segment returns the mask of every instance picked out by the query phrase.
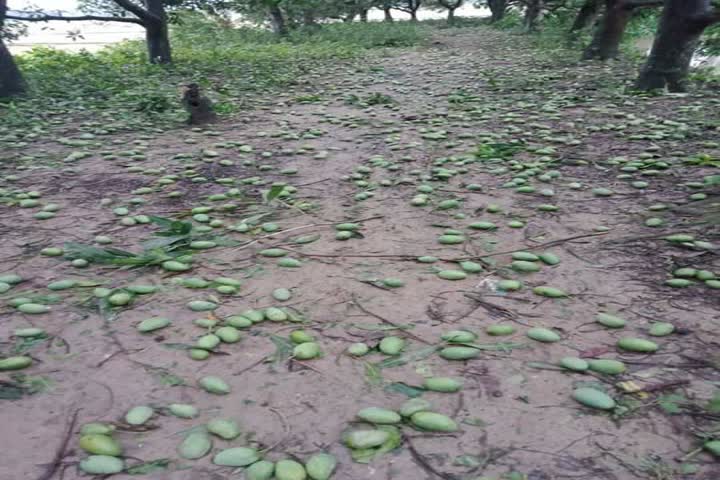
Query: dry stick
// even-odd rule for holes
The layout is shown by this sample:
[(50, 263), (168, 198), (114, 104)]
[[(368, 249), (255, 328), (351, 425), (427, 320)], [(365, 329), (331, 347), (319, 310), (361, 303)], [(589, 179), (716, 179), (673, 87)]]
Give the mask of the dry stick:
[(264, 452), (268, 452), (272, 450), (278, 446), (286, 440), (289, 436), (291, 432), (291, 428), (287, 420), (281, 412), (274, 408), (267, 409), (277, 415), (280, 420), (282, 424), (285, 435), (278, 441), (271, 446), (265, 449)]
[(671, 381), (655, 384), (650, 385), (642, 388), (641, 392), (652, 392), (683, 386), (689, 385), (691, 381), (687, 380), (679, 380), (677, 381)]
[(233, 376), (237, 376), (241, 375), (246, 372), (263, 363), (269, 359), (270, 358), (266, 356), (261, 358), (257, 361), (248, 366), (233, 374)]
[[(440, 258), (441, 261), (450, 262), (459, 262), (467, 260), (473, 260), (514, 253), (519, 251), (523, 251), (529, 248), (533, 249), (546, 248), (579, 239), (584, 238), (606, 235), (607, 232), (596, 233), (579, 235), (556, 240), (529, 247), (525, 247), (477, 256), (454, 258)], [(423, 255), (393, 254), (321, 254), (301, 252), (293, 250), (286, 249), (307, 257), (349, 258), (393, 258), (414, 260)]]
[(444, 480), (455, 480), (455, 477), (449, 474), (440, 471), (436, 469), (426, 461), (423, 457), (415, 448), (409, 436), (403, 435), (404, 439), (413, 458), (417, 464), (421, 466), (424, 470)]
[(599, 232), (597, 233), (585, 234), (573, 236), (551, 241), (528, 247), (524, 247), (516, 249), (503, 251), (479, 256), (480, 257), (470, 257), (451, 260), (452, 261), (459, 261), (477, 258), (483, 258), (496, 256), (509, 254), (525, 250), (529, 248), (534, 250), (535, 249), (547, 248), (575, 240), (583, 238), (593, 237), (607, 235), (607, 232)]
[[(238, 249), (243, 249), (248, 247), (265, 239), (270, 238), (282, 234), (303, 229), (324, 226), (330, 226), (335, 225), (343, 222), (341, 221), (338, 222), (313, 224), (295, 227), (266, 235), (251, 241), (239, 246)], [(370, 217), (362, 219), (354, 220), (353, 223), (357, 223), (369, 221), (384, 218), (381, 214), (376, 216)]]
[(52, 478), (57, 470), (61, 465), (62, 459), (64, 458), (66, 449), (75, 426), (80, 409), (76, 409), (71, 417), (70, 421), (68, 423), (64, 436), (60, 445), (56, 452), (54, 457), (51, 463), (43, 474), (37, 480), (48, 480)]
[(408, 336), (427, 345), (431, 345), (431, 343), (415, 335), (410, 332), (406, 331), (399, 325), (383, 317), (368, 310), (362, 306), (355, 295), (352, 295), (353, 302), (362, 312), (375, 318), (386, 324), (390, 325), (396, 328), (404, 333)]
[(327, 178), (320, 180), (304, 184), (296, 185), (294, 186), (297, 187), (302, 187), (316, 184), (325, 182), (329, 180), (331, 180), (331, 178)]

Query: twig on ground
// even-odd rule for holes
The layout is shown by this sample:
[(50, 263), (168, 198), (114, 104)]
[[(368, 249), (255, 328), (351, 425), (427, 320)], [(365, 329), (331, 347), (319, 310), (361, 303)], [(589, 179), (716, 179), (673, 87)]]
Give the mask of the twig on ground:
[(415, 448), (409, 436), (404, 435), (404, 439), (412, 456), (416, 463), (420, 466), (426, 471), (444, 480), (456, 480), (456, 477), (454, 475), (439, 471), (428, 462)]
[(390, 325), (396, 328), (401, 331), (406, 335), (429, 346), (431, 343), (412, 333), (407, 331), (402, 327), (395, 323), (381, 316), (366, 309), (359, 301), (355, 295), (352, 295), (353, 302), (362, 312), (375, 318), (386, 324)]
[(74, 430), (80, 410), (81, 409), (76, 409), (72, 415), (68, 423), (62, 440), (58, 448), (52, 461), (43, 474), (37, 480), (48, 480), (52, 478), (60, 466), (67, 450), (67, 446)]
[(268, 410), (275, 414), (279, 418), (281, 422), (283, 427), (284, 435), (281, 439), (269, 447), (263, 450), (264, 453), (271, 451), (275, 448), (281, 444), (290, 436), (291, 430), (290, 425), (285, 417), (281, 412), (276, 409), (271, 407)]
[(263, 363), (269, 359), (270, 358), (266, 356), (261, 358), (257, 361), (248, 366), (233, 374), (233, 376), (237, 376), (241, 375), (246, 372)]

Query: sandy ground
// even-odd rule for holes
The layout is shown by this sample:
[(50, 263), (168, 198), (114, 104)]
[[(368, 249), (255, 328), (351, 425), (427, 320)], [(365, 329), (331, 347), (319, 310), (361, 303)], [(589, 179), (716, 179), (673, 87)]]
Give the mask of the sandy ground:
[[(79, 427), (91, 421), (115, 422), (128, 465), (168, 458), (171, 466), (144, 478), (205, 480), (242, 477), (211, 463), (212, 454), (196, 461), (179, 459), (176, 449), (187, 432), (217, 417), (236, 419), (244, 433), (233, 441), (214, 439), (214, 450), (255, 444), (270, 461), (328, 451), (340, 459), (335, 479), (496, 479), (514, 471), (534, 480), (718, 479), (720, 468), (709, 454), (697, 453), (685, 461), (696, 473), (678, 474), (683, 457), (700, 445), (696, 434), (712, 429), (719, 418), (701, 410), (718, 386), (718, 293), (700, 283), (681, 290), (662, 285), (675, 268), (688, 266), (720, 272), (717, 250), (675, 247), (661, 237), (684, 231), (717, 243), (718, 231), (683, 211), (648, 212), (652, 204), (683, 205), (694, 190), (683, 184), (713, 173), (713, 167), (689, 167), (680, 175), (681, 160), (700, 153), (718, 157), (717, 97), (624, 97), (622, 68), (569, 64), (556, 67), (507, 35), (487, 30), (439, 33), (432, 46), (392, 53), (363, 65), (339, 64), (259, 100), (260, 108), (207, 129), (103, 135), (100, 122), (59, 124), (50, 135), (7, 137), (1, 154), (6, 202), (0, 206), (2, 273), (16, 272), (27, 279), (2, 295), (0, 335), (5, 356), (24, 350), (35, 362), (21, 373), (43, 382), (41, 392), (2, 402), (0, 479), (41, 478), (50, 465), (67, 480), (84, 477), (77, 471)], [(214, 206), (209, 216), (223, 221), (212, 232), (220, 246), (195, 253), (191, 272), (171, 273), (156, 267), (125, 269), (95, 264), (75, 269), (67, 259), (39, 255), (42, 248), (73, 242), (92, 244), (96, 235), (111, 236), (111, 247), (138, 252), (159, 228), (150, 224), (122, 226), (113, 208), (128, 207), (131, 215), (152, 215), (192, 221), (190, 208)], [(419, 386), (427, 376), (450, 376), (465, 383), (459, 393), (418, 392), (439, 412), (454, 418), (461, 430), (451, 434), (431, 434), (403, 426), (404, 445), (368, 464), (354, 463), (340, 439), (362, 407), (398, 408), (408, 399), (397, 383)], [(187, 349), (209, 331), (192, 324), (198, 318), (220, 319), (273, 305), (295, 313), (304, 324), (264, 321), (244, 330), (241, 342), (219, 346), (206, 362), (189, 359)], [(558, 174), (544, 182), (531, 177), (535, 192), (520, 193), (502, 186), (516, 175), (496, 169), (508, 164), (475, 157), (479, 145), (507, 144), (517, 139), (523, 146), (514, 159)], [(441, 334), (461, 328), (478, 334), (477, 344), (514, 343), (516, 348), (486, 350), (469, 362), (445, 361), (428, 347), (442, 346)], [(273, 336), (284, 337), (302, 327), (322, 345), (323, 357), (304, 361), (277, 357)], [(357, 359), (344, 353), (350, 344), (363, 341), (372, 346), (391, 333), (408, 340), (399, 365), (375, 370), (388, 357), (376, 351)], [(564, 371), (552, 367), (565, 356), (624, 360), (629, 371), (619, 376)], [(622, 337), (648, 338), (648, 327), (657, 320), (675, 324), (676, 334), (652, 339), (661, 347), (656, 354), (619, 352), (614, 343)], [(116, 288), (140, 284), (158, 286), (156, 294), (139, 295), (126, 307), (99, 309), (93, 286)], [(572, 399), (573, 388), (589, 384), (604, 388), (623, 407), (611, 413), (586, 408)], [(512, 250), (556, 253), (561, 263), (524, 275), (509, 269)], [(623, 177), (611, 157), (663, 160), (672, 166), (654, 175)], [(231, 277), (244, 283), (237, 295), (181, 287), (176, 279)], [(40, 191), (40, 203), (61, 205), (54, 219), (34, 220), (38, 208), (18, 208), (13, 191)], [(6, 304), (10, 299), (32, 295), (56, 296), (47, 314), (27, 315)], [(281, 230), (238, 233), (227, 228), (259, 212)], [(472, 258), (484, 268), (456, 282), (438, 278), (437, 270), (456, 269), (460, 258)], [(153, 405), (157, 414), (141, 429), (123, 424), (124, 413), (136, 405)], [(297, 187), (291, 196), (264, 206), (259, 196), (274, 181)], [(232, 388), (229, 395), (211, 395), (197, 387), (199, 377), (218, 375)], [(27, 326), (43, 327), (51, 337), (24, 348), (13, 331)], [(200, 408), (200, 416), (190, 421), (162, 413), (170, 403), (188, 403)], [(283, 247), (303, 266), (286, 269), (258, 252)], [(158, 315), (172, 320), (171, 326), (148, 335), (137, 333), (137, 322)], [(547, 345), (525, 337), (531, 327), (553, 328), (563, 339)], [(607, 329), (594, 322), (597, 312), (611, 312), (628, 320), (625, 329)], [(359, 234), (347, 241), (336, 241), (335, 223), (361, 220)], [(390, 96), (394, 103), (364, 107), (345, 101), (350, 93), (364, 100), (374, 93)], [(551, 300), (532, 293), (533, 286), (562, 288), (570, 297)], [(437, 239), (448, 229), (460, 230), (467, 239), (460, 245), (441, 245)], [(508, 324), (517, 329), (510, 337), (491, 337), (483, 331), (490, 324)], [(49, 282), (70, 278), (89, 283), (59, 292), (46, 289)], [(428, 207), (410, 205), (419, 185), (432, 185)], [(192, 312), (187, 302), (212, 299), (220, 306), (212, 313)], [(659, 402), (672, 393), (686, 400), (674, 415)], [(512, 293), (497, 288), (500, 279), (521, 279), (525, 288)], [(495, 222), (497, 231), (472, 230), (467, 225), (480, 220)], [(281, 303), (270, 295), (276, 288), (290, 288), (293, 298)], [(213, 202), (207, 196), (238, 188), (240, 195)], [(643, 226), (647, 217), (662, 216), (666, 223), (657, 229)], [(618, 382), (633, 382), (648, 393), (626, 393)], [(86, 138), (87, 146), (68, 147), (57, 140)], [(75, 411), (79, 412), (66, 448), (61, 445)], [(5, 387), (23, 379), (5, 371), (0, 377)], [(386, 288), (379, 279), (402, 279), (402, 288)], [(292, 243), (300, 235), (319, 235), (313, 244)], [(597, 198), (592, 188), (611, 188), (616, 195)], [(447, 181), (437, 179), (439, 166), (455, 172)], [(442, 211), (440, 201), (458, 199), (459, 207)], [(69, 153), (86, 150), (87, 158), (66, 162)], [(435, 265), (416, 262), (418, 256), (440, 257)], [(538, 211), (540, 204), (556, 204), (558, 212)], [(241, 180), (258, 176), (265, 184), (249, 185)], [(632, 188), (630, 181), (647, 180), (647, 188)], [(237, 203), (235, 210), (221, 211), (219, 204)], [(523, 221), (523, 228), (509, 228), (511, 220)], [(501, 213), (488, 213), (489, 204), (499, 205)]]

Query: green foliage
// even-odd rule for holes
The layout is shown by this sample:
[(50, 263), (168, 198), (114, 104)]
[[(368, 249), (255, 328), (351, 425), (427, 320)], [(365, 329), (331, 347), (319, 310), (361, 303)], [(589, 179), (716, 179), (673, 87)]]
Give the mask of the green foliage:
[(40, 47), (16, 58), (31, 88), (31, 96), (0, 105), (0, 129), (32, 126), (36, 128), (48, 127), (52, 118), (72, 112), (76, 119), (92, 118), (110, 133), (129, 128), (175, 125), (186, 117), (179, 101), (180, 86), (193, 82), (200, 84), (218, 106), (218, 114), (236, 113), (244, 98), (252, 97), (254, 92), (289, 84), (311, 69), (320, 67), (323, 62), (349, 60), (365, 54), (367, 49), (382, 47), (409, 46), (421, 42), (427, 33), (423, 27), (400, 21), (392, 25), (378, 23), (330, 24), (316, 30), (296, 29), (287, 39), (280, 39), (269, 31), (245, 27), (235, 28), (206, 16), (191, 13), (183, 15), (181, 23), (173, 27), (171, 37), (175, 62), (171, 65), (151, 65), (146, 62), (144, 42), (136, 41), (122, 43), (96, 53), (73, 53)]

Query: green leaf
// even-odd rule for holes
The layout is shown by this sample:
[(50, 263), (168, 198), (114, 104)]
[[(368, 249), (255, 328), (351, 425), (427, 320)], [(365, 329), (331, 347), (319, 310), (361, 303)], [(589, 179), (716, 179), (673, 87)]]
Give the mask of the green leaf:
[(170, 463), (170, 459), (165, 458), (145, 462), (144, 463), (127, 468), (126, 473), (130, 475), (144, 475), (167, 469)]
[(387, 441), (377, 448), (367, 449), (360, 449), (352, 450), (351, 453), (353, 460), (359, 463), (367, 464), (379, 456), (389, 452), (397, 448), (401, 445), (402, 441), (400, 430), (394, 426), (386, 425), (381, 425), (376, 428), (387, 432), (391, 435), (390, 436)]
[(681, 404), (687, 403), (687, 399), (682, 395), (678, 394), (667, 394), (669, 395), (664, 395), (659, 398), (658, 401), (659, 406), (668, 414), (678, 414), (682, 412)]
[(172, 226), (174, 222), (174, 220), (163, 217), (155, 216), (149, 216), (150, 221), (155, 224), (165, 229), (172, 229)]
[(365, 368), (365, 373), (366, 381), (369, 385), (373, 386), (377, 386), (383, 384), (383, 379), (382, 375), (381, 370), (374, 365), (367, 362), (364, 364)]
[(484, 464), (483, 460), (479, 456), (473, 455), (462, 455), (455, 458), (453, 462), (453, 465), (466, 467), (471, 468), (475, 468), (480, 466)]
[(397, 358), (390, 358), (376, 364), (377, 367), (381, 369), (386, 368), (391, 368), (404, 365), (411, 362), (422, 360), (429, 357), (442, 348), (441, 346), (431, 346), (425, 348), (419, 349)]
[(460, 343), (452, 345), (457, 345), (469, 347), (474, 348), (480, 350), (497, 350), (502, 351), (506, 353), (510, 353), (514, 349), (526, 348), (529, 346), (523, 343), (509, 342), (499, 342), (501, 343), (489, 344)]
[(161, 238), (152, 239), (141, 243), (142, 249), (148, 250), (161, 249), (182, 241), (189, 239), (187, 236), (166, 236)]
[(708, 412), (712, 414), (716, 414), (720, 413), (720, 391), (719, 391), (714, 394), (713, 398), (709, 401), (706, 407), (705, 407)]
[(20, 385), (16, 383), (4, 382), (0, 382), (0, 400), (19, 400), (24, 396), (26, 392), (24, 388)]
[(389, 393), (393, 392), (405, 395), (410, 398), (416, 398), (422, 396), (425, 392), (424, 388), (412, 386), (402, 382), (395, 382), (386, 386), (384, 390)]
[(285, 187), (281, 185), (273, 185), (270, 190), (265, 192), (263, 196), (265, 202), (268, 203), (275, 199), (276, 198), (283, 192)]
[(193, 348), (194, 348), (193, 345), (184, 344), (180, 343), (163, 343), (162, 346), (168, 349), (175, 350), (189, 350)]
[(283, 337), (275, 335), (271, 335), (271, 341), (275, 344), (276, 350), (272, 358), (272, 360), (276, 366), (278, 366), (286, 362), (292, 355), (294, 347), (293, 343), (289, 340)]
[(17, 355), (22, 354), (34, 348), (34, 347), (47, 341), (48, 337), (46, 334), (35, 337), (19, 338), (13, 347), (13, 354)]

